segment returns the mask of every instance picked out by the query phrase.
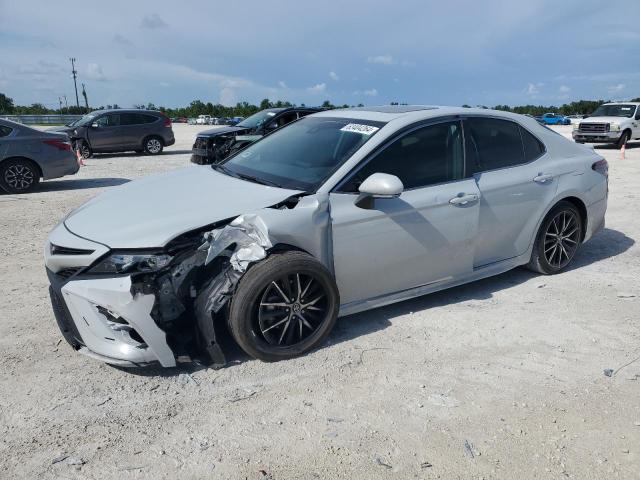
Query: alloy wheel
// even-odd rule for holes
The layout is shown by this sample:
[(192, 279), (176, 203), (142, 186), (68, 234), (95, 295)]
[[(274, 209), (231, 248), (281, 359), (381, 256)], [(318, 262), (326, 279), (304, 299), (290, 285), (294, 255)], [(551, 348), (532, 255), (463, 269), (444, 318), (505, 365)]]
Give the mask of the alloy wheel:
[(36, 179), (36, 175), (32, 169), (29, 166), (20, 164), (9, 165), (4, 172), (4, 182), (15, 190), (26, 190), (33, 185)]
[(158, 139), (153, 138), (148, 140), (146, 145), (148, 153), (155, 154), (161, 152), (162, 146)]
[(89, 147), (86, 143), (83, 143), (80, 149), (80, 153), (82, 157), (82, 158), (87, 159), (90, 157), (91, 157), (91, 151)]
[(258, 306), (258, 325), (259, 331), (264, 340), (271, 345), (283, 347), (289, 347), (301, 342), (311, 336), (327, 318), (327, 295), (320, 281), (311, 274), (293, 273), (273, 281), (265, 288)]
[(555, 268), (560, 269), (564, 268), (572, 259), (577, 249), (580, 239), (581, 232), (578, 219), (576, 214), (570, 210), (563, 210), (558, 213), (549, 224), (545, 233), (544, 246), (544, 256), (549, 265)]

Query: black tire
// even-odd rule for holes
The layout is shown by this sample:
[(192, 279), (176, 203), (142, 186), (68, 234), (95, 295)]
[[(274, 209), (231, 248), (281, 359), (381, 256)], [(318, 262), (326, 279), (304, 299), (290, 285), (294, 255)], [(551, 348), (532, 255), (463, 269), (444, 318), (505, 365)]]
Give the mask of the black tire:
[[(228, 323), (231, 334), (241, 348), (252, 357), (269, 362), (296, 357), (323, 343), (335, 324), (339, 308), (339, 295), (334, 279), (325, 267), (308, 254), (296, 251), (271, 254), (267, 259), (249, 269), (239, 283), (230, 305)], [(282, 295), (290, 297), (286, 302)]]
[(616, 143), (617, 148), (620, 149), (630, 140), (631, 134), (628, 130), (627, 130), (623, 132), (623, 133)]
[(152, 155), (157, 155), (162, 153), (164, 145), (163, 146), (163, 141), (160, 137), (156, 136), (152, 136), (145, 138), (143, 144), (144, 150), (147, 154)]
[(27, 193), (34, 190), (37, 186), (40, 180), (40, 171), (37, 165), (31, 160), (24, 158), (17, 158), (4, 161), (0, 165), (0, 188), (11, 194)]
[(75, 149), (80, 151), (80, 154), (83, 159), (87, 159), (92, 157), (93, 153), (89, 143), (83, 140), (79, 140), (76, 144)]
[(543, 221), (537, 234), (530, 261), (527, 266), (530, 270), (547, 275), (559, 273), (567, 267), (574, 257), (582, 241), (583, 220), (579, 211), (573, 203), (566, 201), (561, 201), (551, 209)]

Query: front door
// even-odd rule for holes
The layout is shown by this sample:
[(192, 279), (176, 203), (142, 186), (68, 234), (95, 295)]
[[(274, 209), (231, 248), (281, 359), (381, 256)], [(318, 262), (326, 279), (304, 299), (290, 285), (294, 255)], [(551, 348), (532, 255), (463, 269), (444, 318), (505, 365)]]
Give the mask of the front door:
[(506, 120), (483, 117), (468, 118), (464, 122), (468, 169), (474, 176), (481, 194), (479, 223), (474, 264), (476, 268), (525, 254), (536, 233), (535, 229), (544, 211), (556, 194), (558, 183), (558, 172), (544, 160), (544, 145), (534, 136), (516, 123)]
[[(479, 214), (479, 191), (473, 179), (465, 178), (461, 126), (459, 122), (445, 122), (416, 129), (395, 140), (356, 170), (330, 196), (333, 243), (334, 270), (343, 305), (413, 288), (464, 277), (472, 272), (474, 244)], [(401, 179), (405, 189), (399, 198), (379, 199), (368, 205), (356, 206), (357, 186), (370, 175), (377, 172), (395, 175)]]
[(122, 138), (120, 122), (120, 114), (107, 114), (100, 117), (93, 122), (98, 126), (88, 126), (88, 137), (91, 148), (95, 151), (108, 151), (116, 148), (120, 146), (122, 142)]

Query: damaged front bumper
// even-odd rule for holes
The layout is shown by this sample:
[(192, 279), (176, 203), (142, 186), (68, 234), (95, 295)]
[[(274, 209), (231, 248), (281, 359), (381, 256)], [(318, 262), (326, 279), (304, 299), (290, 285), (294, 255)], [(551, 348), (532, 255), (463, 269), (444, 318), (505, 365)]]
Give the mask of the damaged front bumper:
[(190, 246), (183, 246), (172, 254), (173, 262), (157, 271), (134, 271), (117, 275), (93, 274), (91, 269), (115, 253), (101, 245), (75, 236), (61, 224), (52, 232), (44, 250), (52, 304), (58, 325), (68, 343), (79, 352), (108, 363), (123, 366), (139, 366), (157, 362), (164, 367), (174, 367), (178, 359), (190, 360), (195, 356), (214, 367), (222, 367), (226, 362), (218, 343), (215, 327), (216, 319), (231, 296), (238, 282), (250, 264), (266, 257), (266, 249), (272, 246), (264, 222), (256, 215), (244, 215), (223, 226), (193, 235)]

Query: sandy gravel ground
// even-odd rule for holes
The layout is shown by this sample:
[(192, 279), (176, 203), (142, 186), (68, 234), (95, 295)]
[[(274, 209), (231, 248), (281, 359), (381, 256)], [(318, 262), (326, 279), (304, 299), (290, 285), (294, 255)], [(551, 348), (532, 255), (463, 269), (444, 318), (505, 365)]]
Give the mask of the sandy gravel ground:
[[(194, 133), (203, 127), (175, 125), (178, 142), (159, 157), (127, 155), (93, 157), (77, 176), (44, 183), (38, 192), (25, 195), (0, 195), (0, 478), (135, 479), (139, 478), (230, 479), (535, 478), (562, 479), (640, 478), (640, 245), (640, 144), (628, 149), (624, 161), (617, 150), (605, 147), (597, 149), (610, 161), (610, 195), (606, 230), (582, 247), (570, 271), (546, 278), (521, 269), (451, 290), (341, 319), (328, 344), (303, 358), (271, 365), (250, 359), (231, 346), (232, 365), (224, 369), (119, 370), (74, 353), (61, 337), (51, 312), (41, 250), (48, 231), (69, 211), (104, 190), (146, 174), (187, 166)], [(570, 127), (558, 128), (568, 136)]]

